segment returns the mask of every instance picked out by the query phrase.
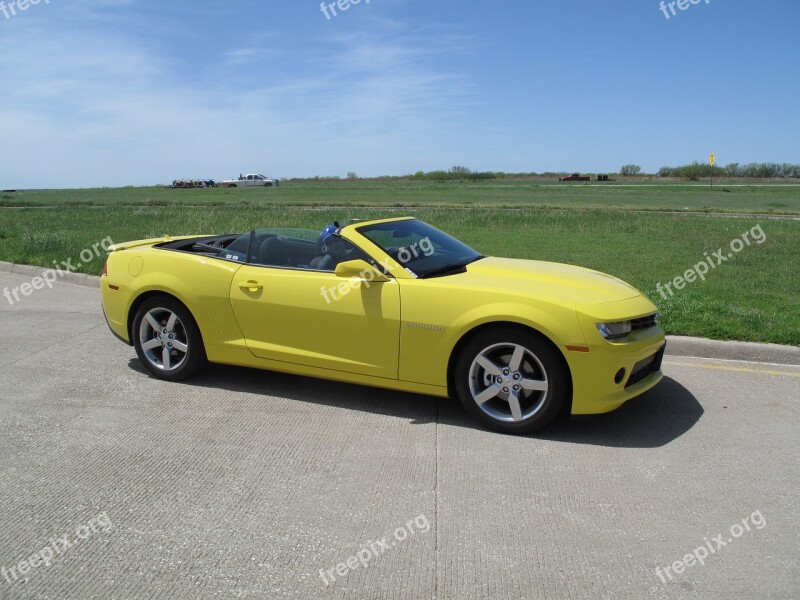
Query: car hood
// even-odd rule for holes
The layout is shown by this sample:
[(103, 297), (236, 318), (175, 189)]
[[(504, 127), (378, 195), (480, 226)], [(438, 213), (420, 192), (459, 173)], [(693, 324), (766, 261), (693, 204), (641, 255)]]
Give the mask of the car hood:
[(461, 285), (481, 287), (487, 286), (494, 289), (556, 299), (561, 301), (593, 304), (619, 301), (641, 296), (640, 292), (632, 286), (613, 276), (589, 269), (565, 264), (541, 261), (488, 257), (467, 266), (467, 272), (452, 277), (452, 281)]

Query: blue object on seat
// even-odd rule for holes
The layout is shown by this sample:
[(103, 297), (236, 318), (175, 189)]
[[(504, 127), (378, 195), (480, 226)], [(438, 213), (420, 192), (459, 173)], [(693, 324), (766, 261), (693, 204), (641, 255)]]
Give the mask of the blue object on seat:
[(338, 233), (339, 228), (335, 225), (327, 225), (322, 231), (320, 235), (320, 242), (324, 243), (335, 234)]

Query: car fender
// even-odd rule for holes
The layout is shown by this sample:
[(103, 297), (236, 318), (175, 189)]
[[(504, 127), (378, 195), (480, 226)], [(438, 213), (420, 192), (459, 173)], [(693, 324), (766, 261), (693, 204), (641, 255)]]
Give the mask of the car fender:
[[(103, 293), (112, 298), (116, 293), (121, 297), (113, 302), (124, 304), (123, 312), (129, 329), (134, 318), (136, 309), (144, 298), (155, 293), (163, 293), (174, 297), (186, 306), (196, 321), (205, 344), (221, 344), (243, 340), (243, 335), (234, 317), (230, 301), (230, 287), (233, 278), (240, 265), (226, 261), (204, 258), (157, 249), (140, 252), (121, 252), (115, 256), (115, 268), (110, 271)], [(130, 267), (136, 264), (141, 265), (138, 272)]]
[(490, 324), (516, 324), (535, 330), (548, 339), (564, 354), (570, 346), (585, 346), (586, 342), (574, 308), (552, 304), (533, 306), (525, 302), (503, 301), (474, 307), (458, 315), (447, 324), (413, 322), (404, 320), (401, 332), (400, 379), (433, 385), (446, 386), (448, 369), (451, 359), (466, 336), (477, 329)]

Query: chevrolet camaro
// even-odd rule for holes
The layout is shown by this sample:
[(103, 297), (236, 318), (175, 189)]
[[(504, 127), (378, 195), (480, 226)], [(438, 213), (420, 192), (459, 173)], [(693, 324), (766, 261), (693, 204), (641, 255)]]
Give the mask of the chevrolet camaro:
[(426, 223), (413, 218), (393, 218), (328, 225), (321, 232), (286, 228), (258, 229), (239, 234), (148, 239), (112, 245), (101, 278), (102, 307), (109, 326), (115, 335), (134, 348), (142, 364), (156, 377), (174, 382), (191, 376), (208, 362), (231, 364), (458, 399), (466, 411), (486, 427), (506, 433), (526, 433), (541, 428), (560, 415), (605, 413), (658, 384), (665, 341), (656, 306), (632, 286), (610, 275), (580, 267), (542, 261), (488, 257)]

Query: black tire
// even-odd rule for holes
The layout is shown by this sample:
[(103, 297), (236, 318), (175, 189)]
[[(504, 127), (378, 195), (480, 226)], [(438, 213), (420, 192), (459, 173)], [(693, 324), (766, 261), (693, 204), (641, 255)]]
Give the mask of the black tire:
[(509, 434), (526, 434), (541, 429), (553, 421), (564, 409), (570, 389), (568, 372), (556, 350), (550, 343), (535, 333), (510, 326), (499, 326), (478, 333), (463, 347), (457, 359), (454, 374), (454, 390), (458, 399), (469, 414), (489, 429)]
[(201, 334), (192, 315), (180, 302), (169, 296), (155, 296), (144, 301), (138, 308), (132, 324), (132, 341), (139, 359), (156, 378), (172, 381), (184, 380), (195, 373), (207, 362)]
[(228, 187), (234, 188), (238, 187), (237, 184), (229, 184)]

